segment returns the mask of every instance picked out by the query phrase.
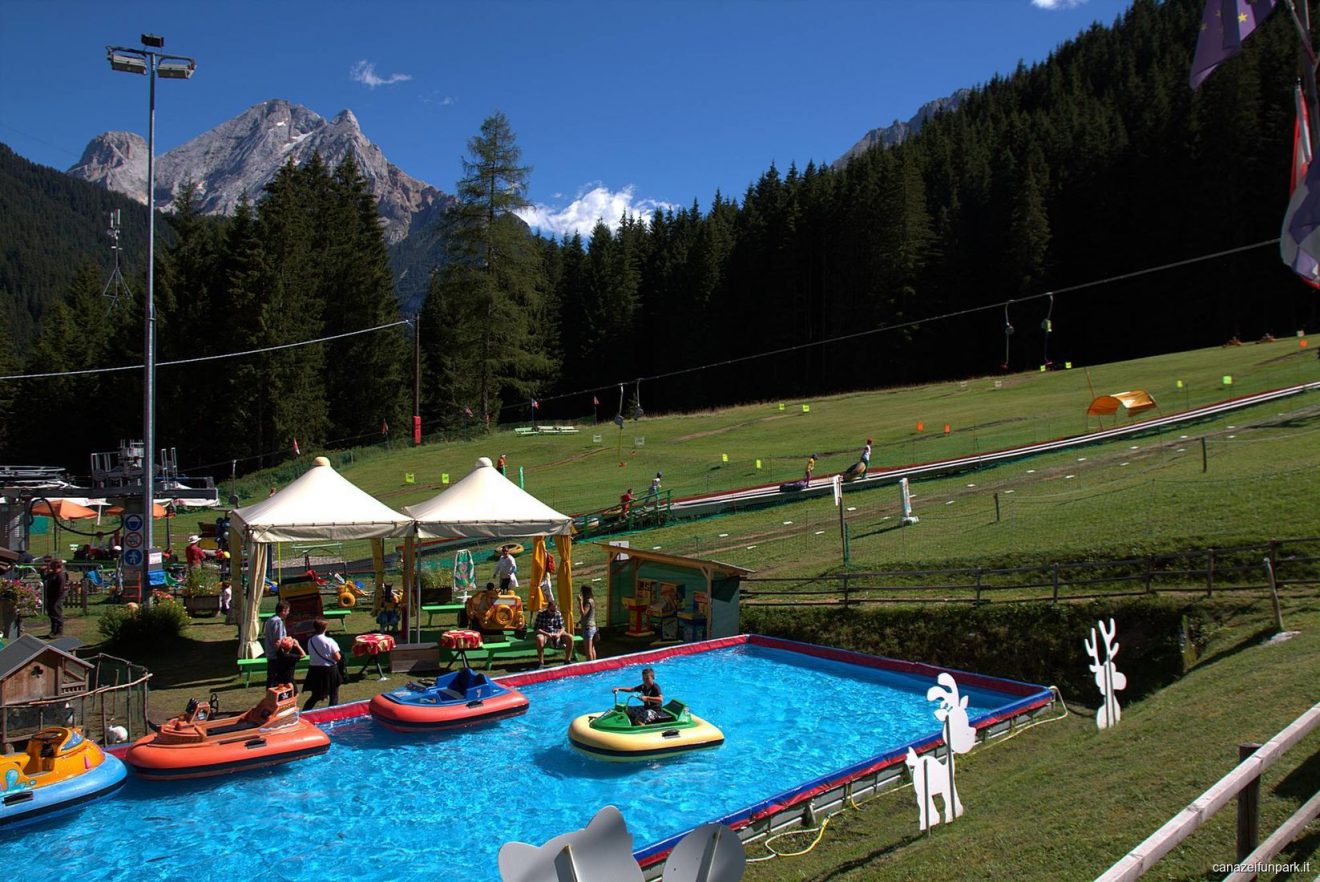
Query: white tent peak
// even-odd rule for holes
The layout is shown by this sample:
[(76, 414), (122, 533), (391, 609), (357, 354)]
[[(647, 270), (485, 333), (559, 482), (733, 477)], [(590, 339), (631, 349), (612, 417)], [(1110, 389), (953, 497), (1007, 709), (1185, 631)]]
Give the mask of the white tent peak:
[(248, 541), (264, 542), (344, 540), (407, 536), (411, 534), (411, 520), (363, 491), (335, 470), (324, 457), (318, 457), (316, 464), (274, 495), (249, 506), (231, 512), (231, 527), (245, 533)]
[(321, 466), (330, 467), (330, 462), (328, 458), (324, 456), (317, 456), (314, 460), (314, 466)]
[(482, 456), (478, 458), (474, 464), (474, 468), (489, 468), (494, 467), (489, 457)]
[(555, 510), (524, 490), (493, 468), (488, 458), (482, 457), (470, 473), (431, 499), (403, 508), (417, 523), (418, 535), (425, 538), (496, 538), (553, 535), (572, 536), (572, 518)]

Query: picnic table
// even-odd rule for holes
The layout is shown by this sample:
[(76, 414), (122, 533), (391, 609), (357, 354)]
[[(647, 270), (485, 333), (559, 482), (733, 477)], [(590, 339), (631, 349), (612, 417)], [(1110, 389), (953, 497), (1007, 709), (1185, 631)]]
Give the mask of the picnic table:
[(395, 639), (391, 635), (379, 633), (369, 633), (356, 636), (351, 650), (354, 657), (365, 657), (360, 675), (364, 674), (368, 664), (374, 660), (377, 670), (379, 680), (387, 680), (380, 663), (380, 655), (391, 652), (395, 645)]

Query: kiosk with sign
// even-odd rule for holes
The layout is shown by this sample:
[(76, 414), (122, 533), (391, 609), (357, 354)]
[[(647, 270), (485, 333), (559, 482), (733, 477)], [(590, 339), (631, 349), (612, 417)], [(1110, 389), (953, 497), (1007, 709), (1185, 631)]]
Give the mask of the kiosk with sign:
[[(636, 631), (649, 632), (646, 615), (662, 597), (669, 602), (655, 621), (663, 628), (677, 628), (677, 636), (686, 641), (733, 636), (739, 633), (740, 582), (751, 570), (719, 562), (605, 544), (600, 544), (609, 556), (607, 597), (600, 607), (606, 614), (605, 627), (627, 626)], [(632, 619), (634, 609), (638, 611), (636, 623)], [(666, 637), (675, 636), (671, 629)]]

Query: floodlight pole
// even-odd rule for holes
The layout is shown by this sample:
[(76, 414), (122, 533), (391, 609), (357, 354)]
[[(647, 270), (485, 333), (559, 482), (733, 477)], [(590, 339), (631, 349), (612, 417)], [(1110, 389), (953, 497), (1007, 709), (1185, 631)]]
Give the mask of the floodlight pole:
[[(150, 604), (148, 588), (150, 584), (151, 550), (153, 546), (153, 521), (155, 470), (154, 394), (155, 346), (154, 269), (155, 222), (154, 175), (154, 146), (156, 77), (162, 61), (177, 62), (169, 66), (168, 78), (188, 79), (195, 68), (195, 59), (168, 55), (151, 50), (164, 48), (164, 39), (158, 35), (142, 34), (141, 41), (146, 48), (107, 47), (107, 57), (114, 70), (147, 75), (149, 80), (148, 177), (147, 186), (148, 228), (147, 287), (144, 302), (143, 448), (142, 474), (143, 496), (143, 555), (141, 573), (141, 599), (144, 604)], [(141, 69), (133, 62), (134, 58), (141, 62)]]

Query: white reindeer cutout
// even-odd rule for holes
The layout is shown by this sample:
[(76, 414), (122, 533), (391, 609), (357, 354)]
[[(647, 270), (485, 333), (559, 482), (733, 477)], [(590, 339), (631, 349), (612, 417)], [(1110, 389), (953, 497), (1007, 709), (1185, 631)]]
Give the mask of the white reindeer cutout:
[(1103, 619), (1097, 622), (1104, 641), (1105, 657), (1102, 663), (1099, 653), (1095, 628), (1091, 629), (1089, 638), (1085, 642), (1085, 647), (1094, 662), (1088, 667), (1095, 674), (1095, 682), (1104, 699), (1103, 705), (1096, 711), (1096, 724), (1099, 729), (1103, 730), (1117, 724), (1121, 718), (1121, 709), (1114, 692), (1124, 689), (1127, 685), (1126, 676), (1115, 668), (1113, 660), (1119, 650), (1119, 644), (1113, 641), (1116, 634), (1116, 626), (1111, 616), (1107, 630)]
[(949, 767), (932, 755), (918, 756), (910, 746), (907, 751), (905, 763), (911, 772), (914, 787), (919, 805), (919, 830), (924, 831), (940, 822), (940, 815), (933, 800), (937, 794), (941, 797), (943, 805), (944, 823), (951, 823), (954, 818), (963, 815), (963, 806), (959, 800), (949, 773)]
[(968, 697), (959, 695), (958, 687), (953, 677), (947, 673), (940, 673), (937, 678), (938, 686), (934, 686), (929, 689), (926, 696), (928, 701), (939, 701), (940, 705), (934, 712), (935, 718), (946, 725), (946, 736), (953, 752), (959, 754), (968, 753), (975, 744), (976, 730), (969, 724), (967, 712)]

